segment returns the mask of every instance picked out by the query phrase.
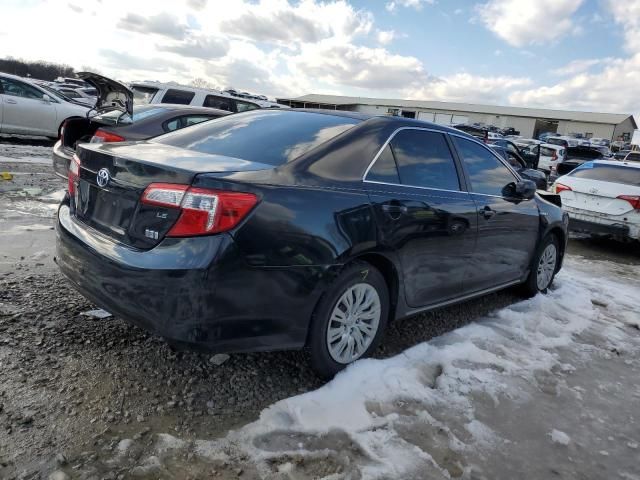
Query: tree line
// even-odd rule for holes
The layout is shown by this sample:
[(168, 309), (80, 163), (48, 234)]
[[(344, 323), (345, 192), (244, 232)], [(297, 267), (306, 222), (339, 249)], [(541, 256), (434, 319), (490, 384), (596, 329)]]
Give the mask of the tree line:
[(75, 77), (75, 70), (70, 65), (59, 64), (43, 61), (27, 61), (9, 57), (0, 60), (0, 72), (6, 73), (19, 76), (26, 77), (48, 81), (52, 81), (59, 76), (66, 77)]

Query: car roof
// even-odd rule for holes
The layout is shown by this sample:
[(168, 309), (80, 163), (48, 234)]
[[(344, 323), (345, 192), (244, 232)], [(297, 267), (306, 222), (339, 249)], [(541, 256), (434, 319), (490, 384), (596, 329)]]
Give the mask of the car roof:
[(596, 164), (610, 165), (615, 166), (624, 166), (632, 168), (636, 168), (640, 169), (640, 162), (630, 162), (615, 160), (593, 160), (592, 162)]
[(195, 106), (179, 104), (168, 104), (160, 103), (158, 104), (149, 104), (136, 106), (137, 111), (144, 110), (156, 108), (162, 108), (173, 111), (182, 111), (185, 113), (215, 113), (230, 114), (231, 112), (224, 110), (207, 107), (199, 106)]

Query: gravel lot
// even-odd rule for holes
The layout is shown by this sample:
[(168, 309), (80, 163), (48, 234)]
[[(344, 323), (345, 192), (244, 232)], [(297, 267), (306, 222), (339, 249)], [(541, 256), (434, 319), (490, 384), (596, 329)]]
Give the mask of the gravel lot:
[[(303, 352), (285, 352), (223, 356), (172, 351), (162, 340), (116, 318), (98, 319), (82, 314), (96, 308), (70, 287), (53, 264), (53, 216), (59, 192), (65, 183), (55, 177), (48, 163), (48, 145), (18, 144), (15, 139), (0, 139), (0, 171), (12, 172), (12, 181), (0, 180), (0, 312), (0, 478), (76, 478), (188, 478), (181, 469), (188, 459), (174, 460), (173, 466), (160, 476), (152, 469), (132, 469), (136, 461), (122, 462), (127, 468), (116, 468), (110, 463), (126, 439), (133, 439), (140, 448), (154, 444), (161, 434), (170, 434), (184, 441), (225, 437), (230, 429), (238, 428), (258, 418), (261, 411), (281, 399), (316, 389), (323, 384), (309, 372)], [(414, 345), (433, 338), (515, 302), (519, 298), (507, 291), (396, 323), (389, 329), (384, 347), (376, 354), (381, 358), (391, 357)], [(639, 246), (577, 238), (570, 242), (570, 254), (615, 262), (623, 266), (640, 264)], [(254, 478), (256, 474), (241, 455), (231, 456), (205, 469), (189, 470), (189, 478)], [(321, 478), (327, 474), (319, 467), (307, 471), (305, 478)]]

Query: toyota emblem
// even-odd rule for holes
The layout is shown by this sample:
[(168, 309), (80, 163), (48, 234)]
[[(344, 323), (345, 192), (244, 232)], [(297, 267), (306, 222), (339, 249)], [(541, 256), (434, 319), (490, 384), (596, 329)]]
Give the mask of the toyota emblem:
[(96, 179), (98, 186), (103, 187), (107, 186), (108, 183), (110, 179), (110, 175), (108, 169), (104, 168), (103, 168), (99, 170), (97, 174)]

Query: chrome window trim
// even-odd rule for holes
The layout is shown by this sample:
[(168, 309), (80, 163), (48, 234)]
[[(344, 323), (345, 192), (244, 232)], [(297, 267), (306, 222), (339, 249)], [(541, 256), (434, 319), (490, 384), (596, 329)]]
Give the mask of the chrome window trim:
[[(392, 183), (369, 180), (365, 179), (370, 170), (384, 150), (399, 132), (405, 130), (415, 130), (439, 133), (446, 137), (448, 132), (436, 129), (421, 127), (414, 127), (411, 126), (407, 127), (401, 127), (393, 131), (389, 137), (382, 146), (369, 164), (362, 177), (362, 183), (369, 183), (396, 186), (408, 188), (415, 188), (427, 190), (432, 190), (459, 193), (472, 193), (461, 189), (455, 190), (442, 189), (435, 187), (427, 187)], [(455, 159), (452, 152), (451, 152), (454, 165), (455, 167)], [(458, 170), (456, 166), (456, 174), (459, 176)]]

